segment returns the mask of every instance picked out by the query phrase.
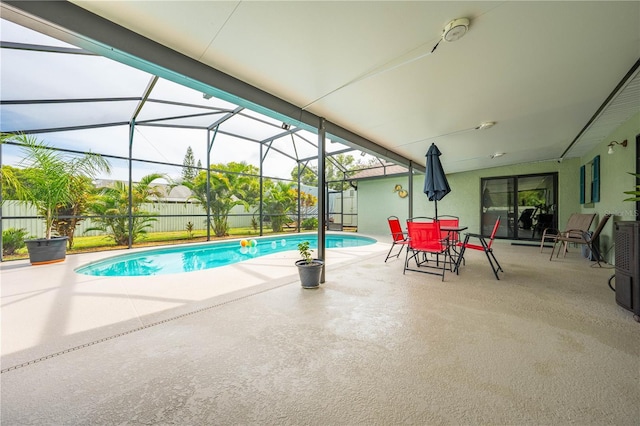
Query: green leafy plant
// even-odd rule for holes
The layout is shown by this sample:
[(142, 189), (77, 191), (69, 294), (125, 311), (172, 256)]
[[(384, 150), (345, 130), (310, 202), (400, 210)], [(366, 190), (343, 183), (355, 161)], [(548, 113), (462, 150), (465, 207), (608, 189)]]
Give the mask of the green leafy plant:
[(302, 221), (302, 228), (306, 230), (316, 229), (318, 226), (318, 219), (314, 217), (312, 217), (306, 219)]
[(229, 234), (228, 216), (232, 208), (238, 205), (243, 205), (246, 211), (259, 200), (259, 179), (255, 176), (259, 174), (259, 170), (254, 166), (243, 163), (231, 162), (227, 164), (219, 164), (211, 165), (211, 170), (209, 174), (209, 182), (207, 183), (207, 171), (201, 171), (191, 182), (185, 181), (181, 183), (192, 191), (191, 200), (196, 200), (211, 214), (213, 231), (218, 238)]
[(12, 255), (19, 249), (25, 247), (25, 238), (28, 238), (26, 229), (22, 228), (18, 229), (14, 228), (10, 228), (2, 232), (2, 245), (3, 255), (7, 256)]
[(311, 251), (310, 250), (310, 244), (307, 240), (298, 244), (298, 248), (301, 258), (308, 264), (312, 263), (313, 260)]
[(13, 142), (20, 146), (24, 156), (19, 164), (23, 169), (21, 176), (15, 176), (10, 168), (2, 168), (3, 180), (13, 188), (18, 199), (35, 207), (45, 223), (45, 239), (51, 239), (54, 225), (60, 213), (59, 207), (74, 202), (74, 191), (78, 189), (77, 182), (85, 178), (93, 178), (100, 172), (110, 172), (110, 165), (105, 159), (98, 155), (90, 153), (79, 156), (55, 150), (49, 146), (37, 140), (34, 136), (21, 134), (1, 134), (0, 139), (2, 143)]
[[(635, 185), (635, 190), (631, 191), (624, 191), (624, 193), (629, 195), (633, 195), (633, 197), (628, 198), (623, 201), (640, 201), (640, 185)], [(640, 179), (640, 174), (631, 173), (629, 172), (630, 175), (634, 176), (638, 179)]]
[(288, 214), (294, 211), (297, 203), (297, 191), (293, 188), (291, 183), (278, 181), (269, 188), (264, 198), (263, 205), (264, 212), (270, 219), (272, 228), (274, 232), (281, 232), (284, 224), (289, 221)]
[(186, 229), (188, 236), (189, 239), (192, 239), (193, 237), (193, 226), (194, 226), (192, 222), (190, 220), (186, 225)]
[[(100, 194), (95, 197), (88, 207), (89, 211), (96, 216), (92, 221), (94, 226), (84, 231), (86, 232), (97, 230), (107, 233), (109, 238), (113, 239), (117, 245), (127, 245), (129, 241), (129, 186), (123, 182), (117, 180), (113, 185), (102, 189)], [(166, 179), (165, 175), (158, 173), (152, 173), (141, 178), (140, 182), (134, 184), (131, 190), (131, 208), (132, 218), (131, 239), (135, 242), (145, 237), (148, 230), (157, 219), (153, 213), (142, 210), (142, 205), (149, 202), (154, 197), (162, 197), (162, 192), (159, 186), (152, 184), (157, 179)]]

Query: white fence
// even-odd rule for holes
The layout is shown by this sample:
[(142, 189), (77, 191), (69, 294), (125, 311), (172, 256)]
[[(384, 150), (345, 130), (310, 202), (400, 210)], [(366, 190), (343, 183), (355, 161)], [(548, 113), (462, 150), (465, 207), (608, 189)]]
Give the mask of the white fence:
[[(199, 203), (147, 203), (142, 205), (141, 209), (160, 216), (167, 215), (171, 217), (157, 217), (157, 221), (152, 222), (152, 227), (147, 230), (150, 232), (186, 231), (188, 221), (193, 224), (193, 230), (206, 230), (206, 213)], [(37, 237), (45, 236), (44, 225), (42, 219), (28, 218), (38, 216), (35, 208), (19, 201), (5, 200), (2, 206), (2, 229), (6, 230), (10, 228), (25, 229), (30, 236)], [(250, 227), (253, 214), (245, 211), (244, 206), (236, 206), (231, 211), (227, 221), (231, 228)], [(85, 231), (95, 226), (90, 218), (82, 221), (76, 230), (75, 236), (92, 236), (104, 234), (99, 231)], [(20, 219), (7, 218), (9, 217), (19, 217)], [(184, 215), (181, 217), (173, 217), (178, 215)]]
[[(185, 231), (189, 221), (193, 224), (193, 230), (206, 230), (206, 210), (198, 203), (177, 202), (171, 203), (161, 202), (159, 203), (146, 203), (141, 206), (142, 210), (158, 215), (157, 220), (151, 223), (152, 227), (147, 230), (153, 232)], [(37, 214), (36, 209), (23, 202), (12, 200), (5, 200), (2, 205), (2, 231), (10, 228), (25, 229), (30, 237), (43, 237), (45, 232), (43, 221), (35, 218)], [(330, 194), (329, 200), (332, 219), (339, 224), (341, 217), (341, 208), (344, 207), (343, 225), (357, 226), (357, 192), (351, 189), (343, 192)], [(260, 220), (255, 207), (250, 208), (248, 212), (240, 205), (234, 207), (229, 214), (228, 223), (231, 228), (251, 227), (253, 217)], [(95, 226), (90, 218), (81, 222), (75, 231), (75, 236), (94, 236), (104, 234), (99, 231), (85, 231)], [(306, 212), (310, 215), (317, 216), (317, 206)]]

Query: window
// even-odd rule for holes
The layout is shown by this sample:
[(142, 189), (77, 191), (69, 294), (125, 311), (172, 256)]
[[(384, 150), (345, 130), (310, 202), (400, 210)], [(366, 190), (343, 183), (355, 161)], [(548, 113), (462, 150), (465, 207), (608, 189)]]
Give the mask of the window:
[(589, 205), (600, 201), (600, 156), (598, 154), (592, 161), (580, 167), (580, 203)]

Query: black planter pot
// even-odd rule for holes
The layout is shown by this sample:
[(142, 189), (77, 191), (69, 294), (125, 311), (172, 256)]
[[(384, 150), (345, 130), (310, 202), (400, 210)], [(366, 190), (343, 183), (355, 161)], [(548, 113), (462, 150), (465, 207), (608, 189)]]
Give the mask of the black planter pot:
[(303, 260), (299, 260), (295, 263), (298, 268), (301, 284), (303, 288), (318, 288), (320, 283), (320, 279), (324, 262), (318, 259), (314, 259), (311, 263), (307, 263)]
[(31, 265), (38, 265), (54, 263), (65, 261), (66, 256), (66, 249), (68, 237), (54, 237), (51, 239), (45, 239), (25, 240), (26, 248), (27, 246)]

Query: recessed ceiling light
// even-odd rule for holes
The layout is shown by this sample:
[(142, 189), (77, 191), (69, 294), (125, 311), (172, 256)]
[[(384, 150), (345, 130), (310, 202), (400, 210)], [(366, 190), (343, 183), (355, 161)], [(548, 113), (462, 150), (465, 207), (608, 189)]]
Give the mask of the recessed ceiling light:
[(475, 128), (478, 130), (483, 130), (488, 129), (492, 127), (497, 123), (493, 121), (489, 121), (487, 122), (483, 122), (477, 127)]

